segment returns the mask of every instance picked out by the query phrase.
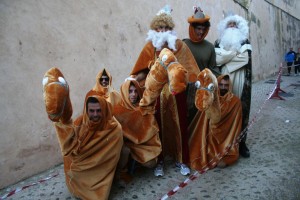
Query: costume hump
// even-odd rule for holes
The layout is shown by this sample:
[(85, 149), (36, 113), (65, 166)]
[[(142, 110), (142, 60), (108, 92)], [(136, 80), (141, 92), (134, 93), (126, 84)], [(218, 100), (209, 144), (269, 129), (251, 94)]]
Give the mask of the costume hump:
[(138, 92), (139, 98), (141, 98), (143, 94), (142, 90), (137, 82), (133, 80), (128, 80), (121, 85), (120, 91), (122, 99), (122, 102), (114, 107), (114, 112), (116, 119), (120, 122), (122, 126), (125, 145), (130, 149), (130, 152), (133, 159), (140, 163), (145, 163), (156, 158), (160, 154), (161, 150), (161, 143), (158, 135), (159, 129), (156, 121), (154, 115), (142, 115), (139, 109), (139, 106), (135, 106), (130, 102), (129, 97), (129, 88), (131, 83), (134, 84)]
[[(209, 168), (213, 168), (218, 160), (220, 156), (224, 156), (222, 159), (226, 165), (232, 165), (239, 157), (238, 145), (236, 145), (237, 139), (241, 131), (242, 115), (242, 110), (241, 103), (238, 97), (234, 96), (231, 90), (232, 86), (230, 82), (230, 90), (223, 96), (219, 95), (218, 87), (216, 86), (214, 94), (216, 95), (214, 100), (210, 105), (210, 107), (199, 115), (197, 114), (194, 120), (189, 128), (192, 134), (190, 140), (190, 159), (192, 168), (199, 171)], [(201, 93), (197, 91), (195, 105), (204, 105), (198, 103), (201, 101), (205, 102), (210, 98), (206, 98), (198, 95)], [(221, 75), (218, 79), (218, 82), (225, 76)], [(198, 78), (205, 77), (199, 75)], [(215, 102), (219, 100), (219, 103)], [(224, 153), (227, 153), (225, 157)], [(214, 117), (219, 115), (219, 117)]]
[[(74, 122), (72, 120), (64, 121), (60, 119), (56, 122), (54, 124), (64, 160), (64, 168), (66, 179), (66, 183), (71, 193), (77, 197), (87, 200), (102, 199), (108, 199), (115, 171), (120, 155), (121, 148), (123, 144), (121, 125), (118, 123), (112, 115), (112, 106), (94, 90), (87, 93), (84, 105), (83, 115), (79, 116)], [(45, 90), (50, 83), (44, 80), (44, 98), (48, 105), (57, 106), (56, 104), (62, 103), (64, 98), (69, 98), (68, 94), (63, 93), (58, 90)], [(86, 102), (89, 97), (95, 97), (100, 104), (102, 116), (99, 122), (93, 122), (89, 120), (86, 109)], [(45, 75), (46, 78), (48, 74), (52, 74), (58, 69), (52, 68)], [(51, 99), (58, 99), (57, 101)], [(58, 88), (60, 86), (56, 84)]]

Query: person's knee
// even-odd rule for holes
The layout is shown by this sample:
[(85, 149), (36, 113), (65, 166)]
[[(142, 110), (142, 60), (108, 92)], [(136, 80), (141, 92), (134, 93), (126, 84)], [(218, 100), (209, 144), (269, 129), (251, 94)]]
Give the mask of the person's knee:
[(157, 160), (155, 159), (153, 159), (147, 162), (142, 164), (144, 167), (150, 168), (154, 168), (156, 166)]

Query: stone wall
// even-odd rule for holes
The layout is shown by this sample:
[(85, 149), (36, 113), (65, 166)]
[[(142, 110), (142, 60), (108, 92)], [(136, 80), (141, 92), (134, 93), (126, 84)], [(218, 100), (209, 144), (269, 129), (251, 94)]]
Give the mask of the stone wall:
[[(175, 28), (180, 38), (188, 37), (188, 29), (187, 18), (193, 13), (192, 6), (199, 1), (179, 1), (173, 0), (154, 2), (143, 0), (117, 1), (116, 0), (106, 1), (91, 0), (87, 1), (62, 0), (0, 0), (0, 82), (1, 86), (0, 95), (0, 147), (0, 188), (52, 167), (62, 162), (61, 155), (54, 128), (46, 116), (42, 94), (42, 77), (47, 70), (54, 66), (59, 67), (64, 74), (70, 86), (70, 93), (74, 111), (73, 117), (78, 116), (82, 111), (85, 94), (95, 83), (96, 73), (105, 67), (113, 76), (113, 85), (118, 90), (122, 82), (128, 75), (144, 44), (151, 19), (161, 7), (168, 3), (174, 10), (172, 14), (176, 24)], [(259, 80), (267, 77), (276, 72), (285, 52), (291, 47), (297, 49), (300, 45), (299, 32), (300, 28), (299, 15), (295, 9), (300, 7), (297, 0), (285, 5), (283, 1), (266, 1), (260, 0), (244, 1), (222, 0), (202, 0), (201, 6), (205, 13), (211, 16), (211, 29), (207, 39), (213, 43), (217, 38), (216, 25), (223, 18), (223, 14), (230, 10), (244, 17), (250, 21), (250, 39), (253, 46), (253, 81)], [(284, 4), (284, 9), (279, 8)]]

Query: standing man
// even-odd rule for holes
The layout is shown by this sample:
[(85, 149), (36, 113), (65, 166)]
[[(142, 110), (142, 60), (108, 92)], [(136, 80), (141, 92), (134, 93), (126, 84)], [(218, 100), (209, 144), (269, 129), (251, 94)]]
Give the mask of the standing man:
[[(219, 69), (222, 74), (229, 74), (233, 87), (233, 93), (241, 100), (242, 104), (242, 117), (243, 115), (242, 130), (243, 130), (247, 127), (249, 120), (250, 109), (251, 101), (251, 89), (252, 67), (251, 56), (252, 48), (248, 39), (249, 35), (249, 30), (248, 23), (245, 19), (240, 16), (236, 15), (229, 15), (218, 24), (219, 38), (215, 43), (216, 59), (217, 65)], [(243, 157), (248, 158), (250, 154), (249, 150), (246, 145), (246, 141), (247, 131), (242, 136), (242, 138), (239, 147), (240, 153)]]
[[(180, 169), (181, 174), (187, 175), (191, 172), (187, 164), (189, 163), (188, 142), (188, 129), (186, 99), (186, 94), (183, 92), (174, 96), (169, 91), (167, 83), (161, 93), (161, 97), (157, 99), (155, 116), (160, 127), (160, 134), (162, 145), (162, 153), (159, 157), (159, 164), (154, 172), (155, 176), (163, 176), (163, 155), (170, 155), (177, 161), (177, 165)], [(175, 25), (171, 15), (171, 8), (167, 5), (156, 14), (150, 25), (151, 30), (148, 31), (147, 43), (142, 50), (130, 74), (133, 77), (138, 81), (141, 86), (143, 86), (147, 75), (151, 67), (155, 62), (163, 48), (168, 48), (173, 52), (179, 63), (188, 71), (188, 78), (190, 82), (194, 82), (199, 71), (197, 64), (193, 56), (188, 47), (185, 43), (178, 39), (174, 30)]]
[(74, 121), (72, 119), (72, 107), (69, 95), (69, 87), (62, 73), (56, 68), (51, 68), (45, 75), (43, 81), (43, 94), (45, 103), (46, 111), (50, 120), (54, 123), (64, 162), (64, 169), (67, 186), (71, 194), (81, 199), (92, 200), (96, 199), (107, 200), (109, 197), (111, 187), (120, 155), (121, 149), (123, 144), (122, 127), (112, 115), (112, 105), (104, 99), (98, 92), (92, 90), (87, 93), (84, 104), (83, 114)]
[[(295, 60), (296, 62), (296, 52), (293, 51), (293, 48), (290, 48), (289, 52), (287, 52), (285, 56), (285, 60), (287, 64), (288, 72), (288, 76), (290, 76), (291, 72), (291, 67), (293, 64)], [(296, 73), (296, 67), (295, 69), (295, 75)]]
[[(194, 15), (188, 18), (189, 28), (189, 39), (185, 39), (183, 40), (187, 45), (191, 51), (197, 63), (197, 64), (201, 71), (205, 68), (209, 68), (216, 76), (219, 75), (218, 71), (214, 71), (214, 67), (216, 66), (216, 56), (215, 52), (214, 45), (205, 39), (209, 31), (210, 27), (210, 17), (204, 14), (200, 7), (194, 7)], [(188, 118), (190, 124), (195, 115), (198, 111), (194, 104), (195, 97), (195, 93), (196, 89), (194, 83), (189, 83), (187, 90)]]
[(189, 39), (185, 39), (183, 40), (187, 45), (191, 51), (197, 63), (197, 64), (201, 71), (205, 68), (210, 68), (208, 69), (212, 70), (212, 68), (216, 66), (216, 56), (215, 52), (214, 45), (205, 39), (209, 31), (210, 27), (210, 18), (209, 16), (204, 14), (200, 7), (194, 7), (194, 15), (188, 18), (189, 28)]

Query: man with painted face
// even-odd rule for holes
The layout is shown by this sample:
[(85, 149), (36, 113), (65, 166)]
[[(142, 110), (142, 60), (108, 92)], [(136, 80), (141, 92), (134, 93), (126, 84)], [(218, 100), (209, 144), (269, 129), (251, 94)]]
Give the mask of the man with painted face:
[(125, 148), (129, 149), (128, 155), (122, 155), (124, 160), (122, 168), (123, 172), (125, 171), (124, 167), (126, 167), (129, 163), (129, 173), (132, 174), (134, 173), (135, 162), (139, 163), (143, 166), (150, 168), (152, 168), (156, 165), (157, 157), (161, 152), (161, 143), (159, 139), (159, 133), (158, 125), (155, 119), (154, 115), (142, 115), (139, 109), (139, 102), (142, 97), (143, 92), (138, 83), (138, 82), (132, 79), (128, 79), (121, 85), (120, 90), (122, 101), (114, 107), (115, 116), (122, 126), (124, 141)]
[[(187, 175), (191, 172), (187, 165), (189, 163), (188, 144), (188, 134), (187, 130), (188, 126), (187, 117), (186, 94), (183, 92), (174, 96), (168, 91), (168, 84), (166, 84), (161, 93), (161, 97), (157, 99), (155, 116), (160, 127), (160, 136), (162, 143), (162, 153), (159, 157), (159, 164), (154, 172), (155, 176), (164, 176), (163, 165), (164, 156), (168, 155), (175, 159), (176, 163), (180, 170), (181, 174)], [(199, 69), (195, 60), (187, 45), (177, 38), (176, 32), (173, 30), (175, 26), (171, 14), (171, 8), (167, 5), (157, 13), (151, 22), (150, 26), (151, 30), (148, 31), (147, 43), (142, 50), (130, 74), (133, 77), (137, 80), (143, 88), (146, 77), (149, 72), (151, 67), (155, 62), (163, 48), (167, 48), (172, 51), (180, 64), (187, 70), (189, 82), (194, 82), (199, 71)]]
[(230, 14), (218, 24), (218, 29), (220, 37), (215, 43), (216, 59), (219, 70), (221, 74), (229, 74), (231, 80), (233, 85), (233, 93), (241, 100), (242, 104), (243, 112), (242, 116), (243, 116), (242, 128), (243, 132), (241, 141), (239, 146), (240, 148), (240, 155), (246, 158), (250, 156), (249, 148), (246, 145), (247, 128), (249, 120), (251, 102), (252, 68), (252, 63), (251, 58), (252, 48), (248, 39), (249, 35), (249, 30), (248, 23), (243, 17), (236, 15)]
[[(192, 133), (189, 144), (190, 148), (190, 152), (191, 168), (201, 171), (207, 168), (215, 168), (214, 163), (218, 162), (217, 166), (222, 168), (233, 164), (239, 159), (239, 149), (237, 144), (239, 135), (240, 135), (242, 122), (242, 110), (241, 101), (232, 92), (232, 85), (230, 81), (229, 75), (220, 75), (218, 78), (218, 95), (214, 98), (218, 98), (219, 104), (214, 105), (216, 110), (220, 110), (220, 118), (217, 120), (213, 120), (207, 115), (206, 111), (202, 112), (200, 117), (196, 123), (190, 127)], [(219, 162), (218, 156), (224, 156)]]
[[(188, 18), (189, 28), (189, 38), (183, 40), (187, 45), (191, 51), (197, 63), (197, 64), (201, 71), (205, 68), (209, 68), (215, 75), (221, 74), (213, 70), (216, 65), (216, 56), (215, 52), (214, 45), (205, 39), (209, 31), (210, 27), (210, 17), (203, 12), (199, 6), (198, 7), (194, 6), (194, 15)], [(188, 120), (190, 124), (195, 115), (198, 111), (194, 104), (195, 97), (195, 93), (196, 89), (193, 83), (189, 83), (187, 90), (187, 94), (188, 98), (187, 100), (188, 108)]]

